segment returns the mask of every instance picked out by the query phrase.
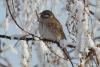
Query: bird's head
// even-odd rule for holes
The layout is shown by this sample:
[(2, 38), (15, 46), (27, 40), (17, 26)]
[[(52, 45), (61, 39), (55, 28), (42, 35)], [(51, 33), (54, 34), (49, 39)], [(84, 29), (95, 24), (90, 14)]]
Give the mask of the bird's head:
[(44, 11), (40, 13), (40, 17), (45, 19), (50, 18), (52, 18), (54, 16), (52, 12), (49, 10), (44, 10)]

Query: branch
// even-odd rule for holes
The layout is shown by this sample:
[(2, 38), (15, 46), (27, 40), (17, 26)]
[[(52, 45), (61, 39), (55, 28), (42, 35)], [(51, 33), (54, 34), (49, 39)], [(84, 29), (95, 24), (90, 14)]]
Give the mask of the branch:
[[(23, 31), (29, 34), (30, 35), (34, 36), (34, 34), (28, 32), (23, 29), (17, 22), (13, 16), (11, 12), (10, 7), (8, 1), (9, 0), (6, 0), (7, 5), (8, 9), (9, 12), (12, 19), (19, 28)], [(36, 37), (36, 36), (35, 35), (35, 37)]]
[(29, 41), (30, 40), (34, 40), (34, 38), (30, 38), (20, 37), (16, 37), (15, 35), (15, 37), (4, 35), (0, 35), (0, 38), (4, 38), (12, 40), (24, 40)]
[(94, 12), (93, 12), (90, 10), (89, 9), (90, 14), (94, 15)]
[[(5, 38), (11, 40), (27, 40), (25, 41), (35, 40), (35, 38), (34, 37), (30, 37), (29, 39), (29, 37), (21, 36), (22, 37), (13, 36), (1, 35), (0, 33), (0, 38)], [(39, 37), (39, 40), (46, 41), (46, 42), (50, 42), (58, 44), (60, 43), (58, 41), (54, 41), (52, 40)]]
[(91, 57), (93, 60), (94, 57), (92, 56), (95, 56), (96, 63), (97, 67), (98, 67), (99, 63), (99, 61), (97, 57), (95, 49), (91, 48), (90, 47), (89, 52), (85, 59), (87, 60), (85, 60), (85, 64), (90, 61), (88, 60), (91, 60)]

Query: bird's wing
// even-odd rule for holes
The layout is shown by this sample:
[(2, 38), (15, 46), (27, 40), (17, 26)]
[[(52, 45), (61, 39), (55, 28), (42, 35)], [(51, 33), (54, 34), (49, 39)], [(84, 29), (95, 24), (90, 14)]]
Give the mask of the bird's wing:
[(60, 39), (66, 39), (65, 36), (65, 34), (64, 34), (62, 26), (59, 21), (55, 18), (51, 19), (48, 19), (47, 22), (44, 23), (49, 29), (52, 33), (53, 32), (56, 37), (58, 37), (59, 35)]

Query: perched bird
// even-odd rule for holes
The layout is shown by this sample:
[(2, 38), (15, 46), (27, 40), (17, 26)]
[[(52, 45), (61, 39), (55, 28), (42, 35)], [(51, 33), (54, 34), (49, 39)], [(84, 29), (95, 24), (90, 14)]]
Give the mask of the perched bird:
[(44, 10), (44, 11), (40, 13), (39, 22), (39, 32), (42, 38), (44, 38), (52, 40), (58, 41), (62, 39), (66, 39), (65, 35), (64, 34), (62, 26), (58, 20), (56, 18), (53, 13), (49, 10)]
[[(53, 13), (49, 10), (44, 10), (44, 11), (40, 13), (40, 16), (38, 20), (39, 20), (39, 32), (42, 38), (50, 39), (51, 40), (58, 41), (58, 42), (63, 39), (66, 39), (65, 35), (63, 31), (62, 25), (60, 23), (56, 18)], [(73, 67), (74, 67), (74, 66), (68, 53), (66, 49), (67, 48), (62, 48), (62, 47), (60, 44), (59, 46), (63, 52), (63, 56), (64, 55), (66, 60), (68, 60), (68, 58), (71, 63)]]

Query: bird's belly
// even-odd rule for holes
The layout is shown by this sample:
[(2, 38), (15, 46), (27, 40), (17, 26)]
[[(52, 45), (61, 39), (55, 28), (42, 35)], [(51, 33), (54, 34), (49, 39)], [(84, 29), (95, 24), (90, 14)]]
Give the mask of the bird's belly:
[(53, 34), (55, 33), (53, 33), (48, 29), (49, 28), (44, 25), (40, 23), (39, 24), (39, 32), (42, 38), (50, 39), (53, 40), (57, 40), (56, 36)]

